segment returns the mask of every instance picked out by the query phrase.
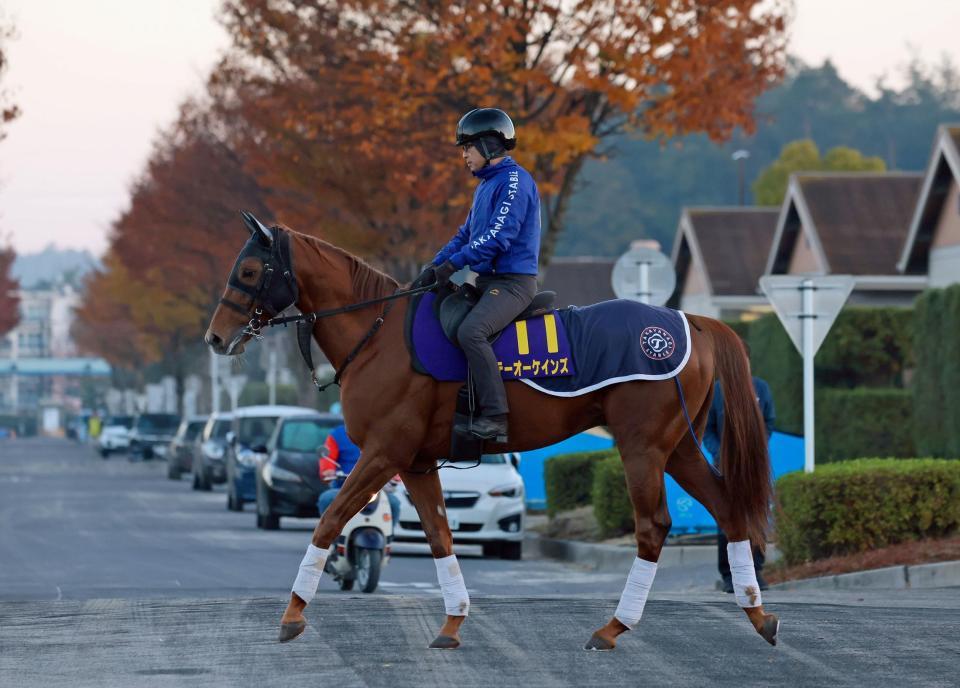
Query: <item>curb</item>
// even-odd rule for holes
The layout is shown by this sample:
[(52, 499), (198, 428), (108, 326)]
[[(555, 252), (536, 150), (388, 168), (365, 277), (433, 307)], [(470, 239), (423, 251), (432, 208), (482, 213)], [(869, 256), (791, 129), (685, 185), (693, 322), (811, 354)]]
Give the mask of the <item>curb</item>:
[(820, 590), (875, 589), (927, 589), (960, 586), (960, 561), (948, 561), (928, 564), (914, 565), (903, 565), (792, 581), (771, 585), (769, 589), (787, 591)]
[[(600, 571), (623, 572), (629, 570), (636, 558), (636, 549), (628, 547), (544, 538), (528, 534), (524, 540), (524, 554), (536, 557), (553, 559), (583, 565), (593, 570)], [(658, 569), (673, 567), (717, 564), (717, 545), (668, 545), (663, 547), (658, 563)]]

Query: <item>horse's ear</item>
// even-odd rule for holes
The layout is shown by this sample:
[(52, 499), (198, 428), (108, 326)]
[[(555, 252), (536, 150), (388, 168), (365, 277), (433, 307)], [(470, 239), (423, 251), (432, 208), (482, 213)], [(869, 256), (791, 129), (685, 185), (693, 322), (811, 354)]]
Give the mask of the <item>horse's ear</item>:
[(270, 230), (261, 223), (253, 214), (246, 211), (241, 211), (241, 215), (245, 225), (250, 232), (252, 236), (256, 237), (264, 246), (270, 247), (273, 243), (273, 236)]

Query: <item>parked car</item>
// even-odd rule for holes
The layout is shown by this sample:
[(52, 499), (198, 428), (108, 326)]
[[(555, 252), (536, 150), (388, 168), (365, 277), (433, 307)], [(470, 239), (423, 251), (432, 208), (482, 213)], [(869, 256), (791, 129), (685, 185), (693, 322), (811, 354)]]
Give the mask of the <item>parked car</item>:
[(194, 445), (202, 433), (208, 419), (208, 416), (191, 416), (182, 420), (173, 439), (170, 443), (167, 451), (168, 469), (168, 479), (179, 480), (182, 473), (191, 471), (194, 449)]
[[(518, 470), (520, 458), (518, 453), (504, 454), (484, 454), (476, 467), (465, 470), (443, 469), (439, 472), (448, 519), (455, 543), (482, 544), (484, 556), (498, 556), (504, 559), (521, 559), (525, 509), (524, 502), (524, 485)], [(394, 535), (395, 540), (422, 541), (426, 539), (415, 507), (405, 489), (401, 491), (401, 511)], [(464, 468), (476, 462), (455, 462), (456, 467)]]
[(256, 523), (258, 528), (273, 530), (280, 528), (280, 517), (318, 517), (316, 505), (319, 494), (327, 486), (320, 480), (318, 468), (319, 455), (330, 432), (344, 422), (342, 417), (335, 414), (314, 413), (288, 416), (280, 419), (274, 432), (266, 446), (267, 458), (255, 474), (256, 486)]
[(129, 460), (150, 459), (156, 457), (165, 458), (168, 446), (175, 434), (180, 423), (180, 418), (177, 414), (157, 413), (143, 413), (136, 416), (129, 437)]
[(105, 460), (111, 453), (128, 451), (130, 441), (129, 434), (133, 426), (134, 417), (127, 415), (120, 415), (106, 417), (97, 441), (98, 451)]
[(213, 414), (209, 417), (198, 442), (194, 443), (191, 470), (193, 477), (192, 485), (194, 490), (208, 491), (212, 489), (212, 484), (220, 484), (226, 481), (225, 457), (227, 446), (227, 437), (231, 430), (233, 421), (233, 413), (219, 412)]
[(246, 502), (256, 502), (256, 474), (260, 464), (266, 457), (266, 446), (279, 420), (284, 417), (316, 413), (313, 409), (302, 407), (274, 405), (264, 405), (237, 408), (233, 413), (232, 435), (228, 436), (225, 455), (227, 494), (227, 508), (233, 511), (242, 511)]

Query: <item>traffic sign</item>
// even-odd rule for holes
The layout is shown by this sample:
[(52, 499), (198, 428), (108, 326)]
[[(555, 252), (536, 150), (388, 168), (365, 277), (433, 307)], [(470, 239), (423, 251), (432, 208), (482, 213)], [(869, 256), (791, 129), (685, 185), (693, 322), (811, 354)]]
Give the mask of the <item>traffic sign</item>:
[(805, 472), (813, 472), (815, 459), (814, 446), (814, 357), (833, 323), (853, 289), (856, 280), (848, 275), (817, 276), (769, 275), (760, 278), (760, 287), (770, 302), (803, 360), (804, 432), (805, 460)]
[(672, 294), (676, 285), (676, 274), (672, 262), (665, 254), (651, 247), (634, 245), (615, 262), (611, 277), (612, 289), (618, 298), (634, 300), (651, 305), (661, 306), (665, 304)]
[[(805, 351), (803, 336), (803, 323), (808, 320), (812, 323), (812, 355), (816, 353), (853, 289), (855, 284), (854, 277), (845, 275), (814, 276), (776, 275), (760, 277), (760, 287), (770, 302), (796, 348), (803, 355)], [(810, 295), (812, 302), (809, 312), (804, 307), (804, 295)]]

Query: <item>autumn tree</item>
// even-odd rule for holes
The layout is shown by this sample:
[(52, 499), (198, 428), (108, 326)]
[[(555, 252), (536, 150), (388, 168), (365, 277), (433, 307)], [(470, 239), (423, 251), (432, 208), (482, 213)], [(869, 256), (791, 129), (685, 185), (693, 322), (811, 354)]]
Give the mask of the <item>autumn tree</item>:
[[(11, 245), (5, 248), (0, 246), (0, 336), (4, 335), (16, 326), (19, 321), (19, 298), (18, 293), (19, 285), (12, 275), (12, 266), (15, 259), (15, 253)], [(5, 91), (0, 90), (0, 142), (6, 135), (5, 126), (19, 115), (19, 110), (17, 106), (10, 103)], [(4, 49), (4, 43), (14, 35), (13, 27), (3, 23), (3, 18), (0, 14), (0, 79), (7, 68), (7, 59)]]
[(180, 392), (186, 375), (193, 371), (203, 347), (202, 337), (236, 256), (247, 236), (237, 212), (244, 207), (265, 215), (257, 184), (246, 174), (233, 151), (220, 138), (205, 109), (193, 102), (184, 105), (179, 121), (158, 139), (146, 168), (131, 190), (130, 205), (113, 224), (104, 269), (88, 278), (82, 306), (78, 309), (74, 335), (82, 349), (99, 354), (115, 365), (135, 371), (155, 362), (176, 379)]
[(18, 293), (19, 285), (12, 275), (12, 266), (15, 259), (15, 252), (12, 247), (0, 248), (0, 338), (15, 327), (19, 321), (19, 298)]
[[(20, 111), (18, 107), (10, 102), (8, 94), (4, 90), (0, 89), (0, 140), (6, 137), (5, 126), (6, 125), (20, 115)], [(0, 14), (0, 77), (2, 77), (7, 68), (8, 63), (4, 48), (6, 42), (15, 36), (15, 31), (12, 25), (4, 23), (2, 14)]]
[(874, 156), (865, 156), (858, 150), (844, 146), (834, 147), (822, 156), (816, 144), (810, 138), (792, 142), (783, 147), (779, 157), (761, 172), (752, 185), (755, 204), (763, 206), (777, 206), (782, 203), (786, 193), (790, 175), (795, 172), (836, 171), (885, 171), (886, 165), (882, 158)]
[(342, 246), (382, 260), (402, 254), (413, 263), (426, 257), (462, 223), (473, 188), (451, 143), (457, 118), (475, 106), (497, 106), (511, 113), (519, 128), (518, 161), (533, 171), (543, 198), (542, 262), (548, 262), (563, 227), (569, 199), (584, 160), (604, 153), (602, 140), (626, 128), (661, 138), (702, 131), (715, 140), (725, 139), (739, 126), (750, 132), (754, 99), (782, 73), (786, 0), (582, 0), (493, 0), (489, 2), (380, 0), (277, 2), (273, 0), (224, 0), (222, 17), (234, 46), (211, 80), (243, 138), (245, 157), (269, 192), (269, 202), (284, 219), (303, 231), (318, 231)]

